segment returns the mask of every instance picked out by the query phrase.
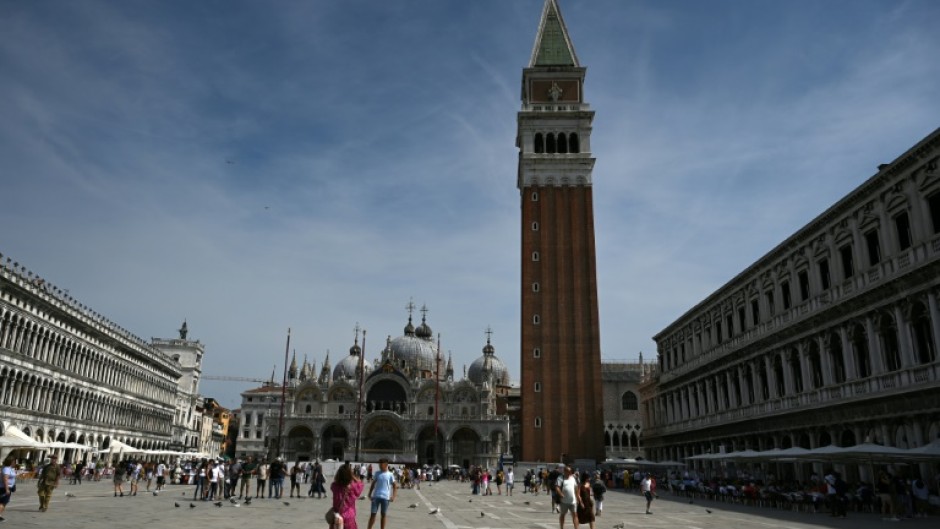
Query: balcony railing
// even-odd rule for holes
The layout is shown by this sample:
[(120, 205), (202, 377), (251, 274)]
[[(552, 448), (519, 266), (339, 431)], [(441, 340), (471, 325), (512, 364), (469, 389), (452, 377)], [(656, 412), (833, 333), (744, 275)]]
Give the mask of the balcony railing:
[(746, 420), (759, 419), (792, 412), (803, 411), (809, 408), (840, 403), (856, 399), (877, 397), (881, 393), (894, 393), (899, 386), (909, 392), (915, 392), (924, 388), (935, 387), (940, 380), (940, 363), (935, 362), (930, 364), (914, 366), (897, 371), (876, 375), (860, 380), (853, 380), (808, 391), (799, 394), (766, 400), (741, 407), (723, 410), (710, 414), (700, 415), (693, 418), (680, 420), (667, 425), (648, 426), (644, 430), (644, 436), (669, 435)]

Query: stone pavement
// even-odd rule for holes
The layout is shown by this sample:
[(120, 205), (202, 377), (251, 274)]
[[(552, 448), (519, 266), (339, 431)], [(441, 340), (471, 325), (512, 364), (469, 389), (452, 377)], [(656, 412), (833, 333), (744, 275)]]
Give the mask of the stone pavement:
[[(111, 481), (79, 485), (64, 484), (57, 489), (48, 513), (39, 513), (35, 482), (20, 482), (5, 515), (6, 520), (0, 527), (74, 529), (131, 527), (164, 528), (196, 527), (200, 529), (297, 527), (327, 528), (322, 516), (330, 505), (329, 500), (285, 498), (281, 500), (260, 499), (235, 507), (227, 501), (220, 508), (209, 502), (191, 502), (193, 486), (170, 485), (165, 492), (157, 496), (141, 491), (137, 497), (113, 498)], [(635, 493), (613, 490), (605, 498), (603, 515), (596, 524), (596, 529), (610, 529), (623, 522), (625, 528), (712, 528), (729, 529), (760, 528), (804, 529), (835, 528), (867, 529), (898, 525), (875, 514), (850, 513), (847, 519), (830, 518), (826, 513), (816, 514), (698, 500), (695, 504), (663, 494), (654, 502), (652, 515), (644, 515), (645, 500)], [(452, 529), (558, 529), (558, 514), (552, 514), (548, 495), (515, 494), (511, 496), (471, 496), (468, 484), (444, 481), (432, 484), (424, 483), (420, 490), (400, 490), (398, 498), (390, 507), (387, 529), (407, 528)], [(904, 527), (936, 528), (940, 523), (936, 517), (900, 521)], [(361, 500), (357, 519), (360, 529), (368, 529), (369, 502)], [(441, 511), (436, 514), (428, 514), (437, 507)], [(564, 527), (572, 527), (569, 518)]]

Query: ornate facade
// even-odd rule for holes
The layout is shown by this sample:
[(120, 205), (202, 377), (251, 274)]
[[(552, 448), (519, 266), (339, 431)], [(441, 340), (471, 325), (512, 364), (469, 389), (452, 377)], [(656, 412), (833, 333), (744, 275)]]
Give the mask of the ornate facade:
[(606, 458), (635, 458), (643, 456), (643, 420), (640, 408), (640, 396), (639, 387), (647, 366), (643, 366), (642, 353), (638, 363), (604, 361), (601, 365), (603, 386), (604, 436)]
[[(75, 443), (87, 446), (88, 451), (106, 449), (115, 440), (140, 449), (168, 449), (172, 447), (175, 421), (180, 416), (177, 406), (178, 382), (182, 374), (181, 365), (172, 357), (88, 308), (9, 258), (0, 257), (0, 414), (3, 429), (15, 426), (37, 441)], [(81, 450), (67, 449), (63, 459), (70, 460), (84, 455)]]
[(460, 380), (455, 380), (451, 360), (443, 361), (425, 317), (417, 328), (413, 327), (410, 316), (403, 335), (393, 339), (389, 337), (378, 359), (366, 363), (357, 335), (348, 355), (332, 368), (327, 354), (318, 375), (314, 366), (305, 360), (299, 370), (295, 359), (290, 363), (287, 386), (269, 384), (243, 393), (237, 451), (240, 456), (280, 455), (289, 460), (327, 459), (373, 461), (386, 456), (392, 461), (425, 464), (494, 466), (500, 455), (508, 450), (510, 429), (505, 400), (510, 384), (508, 372), (488, 338), (481, 357), (473, 362)]
[(940, 198), (940, 128), (891, 163), (880, 166), (876, 174), (655, 336), (659, 355), (658, 370), (641, 386), (646, 445), (650, 458), (663, 460), (731, 450), (854, 445), (865, 441), (904, 448), (917, 447), (940, 438)]
[(521, 433), (522, 460), (531, 461), (550, 461), (583, 459), (604, 460), (604, 433), (592, 186), (593, 159), (590, 141), (594, 114), (582, 95), (586, 70), (578, 60), (556, 1), (546, 0), (530, 61), (522, 76), (522, 109), (518, 114), (517, 146), (520, 150), (517, 183), (521, 199)]

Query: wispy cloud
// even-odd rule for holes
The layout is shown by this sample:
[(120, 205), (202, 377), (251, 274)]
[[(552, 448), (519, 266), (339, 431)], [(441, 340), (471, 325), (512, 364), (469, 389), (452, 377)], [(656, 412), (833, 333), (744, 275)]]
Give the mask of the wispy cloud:
[[(288, 325), (298, 353), (320, 362), (328, 348), (334, 363), (347, 353), (357, 321), (369, 330), (368, 357), (375, 358), (387, 335), (401, 334), (408, 298), (429, 305), (429, 320), (459, 369), (481, 355), (485, 328), (492, 325), (497, 352), (518, 378), (519, 223), (515, 139), (521, 69), (528, 59), (543, 1), (353, 2), (210, 3), (151, 2), (9, 3), (0, 8), (0, 249), (120, 324), (143, 336), (171, 336), (184, 317), (207, 348), (205, 373), (265, 377), (280, 359)], [(592, 144), (597, 163), (594, 177), (603, 354), (610, 358), (651, 357), (653, 335), (688, 309), (937, 126), (940, 65), (932, 58), (940, 39), (930, 22), (940, 10), (932, 1), (757, 4), (737, 1), (660, 3), (601, 0), (561, 5), (580, 59), (588, 68), (586, 97), (597, 113)], [(203, 391), (236, 406), (239, 387), (206, 383)]]

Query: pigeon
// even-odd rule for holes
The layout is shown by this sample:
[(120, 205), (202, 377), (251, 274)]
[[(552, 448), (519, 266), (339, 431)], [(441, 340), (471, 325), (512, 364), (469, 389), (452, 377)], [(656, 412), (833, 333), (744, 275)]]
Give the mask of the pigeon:
[(182, 494), (180, 495), (185, 497), (187, 493), (185, 491), (181, 493)]
[(409, 505), (408, 508), (415, 508), (419, 505), (417, 503), (413, 503)]
[(485, 516), (485, 513), (481, 511), (480, 514), (480, 516), (481, 518)]
[(613, 525), (614, 529), (624, 529), (626, 523), (622, 522), (618, 524)]
[(530, 505), (530, 501), (524, 501), (525, 506), (526, 505)]
[(471, 502), (474, 500), (470, 499), (468, 501), (469, 503), (473, 503)]
[(65, 495), (67, 498), (71, 498), (76, 497), (76, 495), (70, 492), (66, 492)]
[(191, 509), (196, 507), (197, 506), (193, 503), (190, 503), (189, 505)]
[(364, 495), (362, 496), (361, 497), (360, 495), (359, 500), (364, 500), (367, 498)]
[(706, 509), (706, 511), (709, 515), (710, 514), (713, 512), (709, 509)]
[(284, 506), (289, 506), (290, 504), (289, 502), (285, 501), (283, 502), (282, 502)]
[(177, 502), (174, 502), (174, 504), (175, 508), (179, 508), (180, 506), (181, 505)]
[(436, 514), (440, 512), (440, 508), (436, 508), (434, 509), (427, 514), (431, 515)]
[(230, 503), (235, 504), (237, 503), (237, 500), (233, 497), (229, 499)]
[(153, 496), (158, 496), (159, 492), (158, 491), (154, 491), (152, 492)]
[(217, 507), (222, 507), (223, 503), (220, 501), (216, 502), (214, 502), (214, 505)]

